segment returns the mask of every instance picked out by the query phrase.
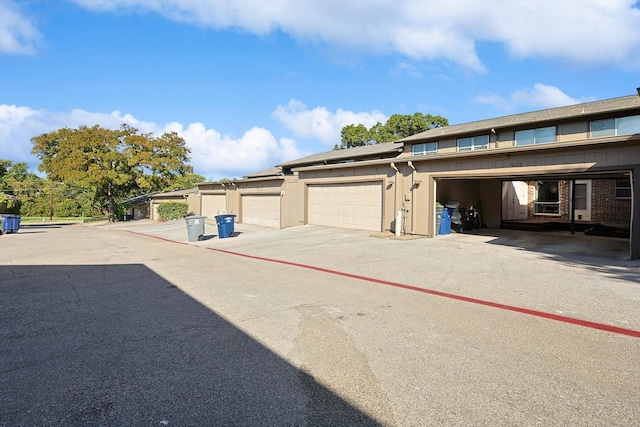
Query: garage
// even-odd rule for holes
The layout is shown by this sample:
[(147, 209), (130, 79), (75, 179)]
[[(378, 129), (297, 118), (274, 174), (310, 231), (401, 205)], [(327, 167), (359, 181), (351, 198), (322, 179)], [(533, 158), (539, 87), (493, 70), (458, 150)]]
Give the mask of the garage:
[(383, 191), (381, 182), (363, 182), (359, 183), (331, 184), (308, 185), (308, 224), (374, 231), (382, 231), (382, 199)]
[(280, 228), (280, 222), (281, 206), (279, 194), (263, 194), (259, 195), (242, 195), (241, 200), (241, 223), (248, 224), (260, 225), (269, 227)]
[(216, 215), (221, 214), (226, 212), (226, 194), (201, 194), (202, 202), (202, 216), (205, 216), (211, 219), (213, 219)]

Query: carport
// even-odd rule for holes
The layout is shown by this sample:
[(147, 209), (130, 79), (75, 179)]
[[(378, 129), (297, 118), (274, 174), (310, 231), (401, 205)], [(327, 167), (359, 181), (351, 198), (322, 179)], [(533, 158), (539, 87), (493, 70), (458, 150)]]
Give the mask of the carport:
[[(457, 200), (462, 208), (473, 206), (480, 209), (483, 226), (490, 228), (505, 228), (519, 230), (524, 233), (546, 230), (564, 230), (571, 233), (584, 231), (589, 228), (594, 228), (597, 233), (621, 236), (626, 231), (632, 259), (640, 257), (640, 239), (638, 235), (638, 207), (636, 202), (638, 185), (633, 182), (633, 170), (614, 170), (545, 174), (493, 174), (458, 177), (447, 174), (433, 177), (435, 198), (439, 202)], [(623, 210), (618, 217), (625, 219), (611, 226), (600, 221), (601, 216), (592, 214), (592, 209), (603, 204), (611, 205), (615, 203), (615, 194), (594, 194), (594, 183), (628, 181), (630, 185), (627, 200), (620, 204)], [(557, 205), (565, 208), (556, 214), (530, 214), (538, 210), (553, 209), (553, 202), (534, 202), (529, 182), (540, 184), (558, 182), (559, 192)], [(633, 234), (635, 222), (636, 228)]]

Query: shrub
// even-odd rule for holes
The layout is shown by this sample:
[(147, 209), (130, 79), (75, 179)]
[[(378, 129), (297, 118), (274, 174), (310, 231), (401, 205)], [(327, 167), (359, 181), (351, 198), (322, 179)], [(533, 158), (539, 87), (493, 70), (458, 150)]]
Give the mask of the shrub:
[(164, 220), (168, 220), (177, 219), (185, 217), (188, 213), (188, 209), (189, 207), (187, 203), (179, 202), (169, 202), (158, 205), (157, 210), (159, 217)]

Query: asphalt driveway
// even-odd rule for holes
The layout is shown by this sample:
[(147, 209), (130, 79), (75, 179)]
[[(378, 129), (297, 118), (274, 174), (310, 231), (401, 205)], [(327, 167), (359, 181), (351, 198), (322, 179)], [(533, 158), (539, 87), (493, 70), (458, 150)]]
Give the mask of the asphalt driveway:
[(87, 226), (28, 226), (15, 235), (0, 236), (0, 425), (626, 425), (637, 425), (640, 402), (640, 262), (627, 260), (628, 242), (618, 239), (551, 233), (532, 236), (511, 232), (443, 236), (435, 239), (383, 239), (366, 233), (306, 226), (280, 230), (237, 225), (237, 238), (217, 239), (214, 225), (207, 225), (205, 241), (188, 243), (184, 221), (157, 224), (142, 222)]

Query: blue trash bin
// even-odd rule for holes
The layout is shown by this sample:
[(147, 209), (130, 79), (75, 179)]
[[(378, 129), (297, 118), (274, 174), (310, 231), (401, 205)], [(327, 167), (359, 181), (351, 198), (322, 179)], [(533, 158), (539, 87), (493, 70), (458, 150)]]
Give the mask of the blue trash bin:
[(232, 237), (234, 233), (234, 223), (236, 215), (215, 215), (216, 222), (218, 229), (218, 238), (225, 238)]
[(5, 234), (11, 233), (15, 233), (19, 230), (20, 222), (20, 215), (0, 215), (0, 233)]
[(438, 233), (439, 235), (443, 235), (450, 234), (451, 230), (451, 220), (448, 209), (443, 209), (442, 214), (441, 220), (440, 221), (440, 225)]

